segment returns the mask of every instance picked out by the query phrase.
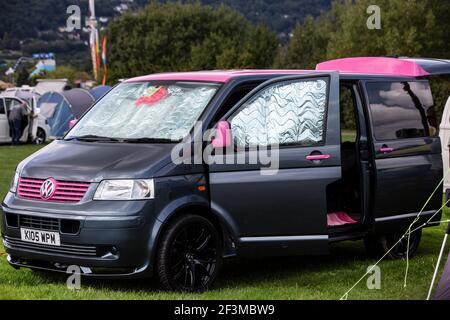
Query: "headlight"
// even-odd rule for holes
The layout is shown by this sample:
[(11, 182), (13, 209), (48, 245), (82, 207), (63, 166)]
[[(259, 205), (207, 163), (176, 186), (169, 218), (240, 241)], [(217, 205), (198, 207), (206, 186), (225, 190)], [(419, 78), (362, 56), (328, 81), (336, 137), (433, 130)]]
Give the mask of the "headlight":
[(97, 189), (93, 198), (95, 200), (131, 200), (154, 199), (154, 183), (153, 179), (140, 179), (138, 180), (105, 180), (101, 182)]
[(15, 193), (17, 192), (17, 189), (19, 181), (20, 176), (18, 171), (16, 171), (10, 185), (10, 192)]

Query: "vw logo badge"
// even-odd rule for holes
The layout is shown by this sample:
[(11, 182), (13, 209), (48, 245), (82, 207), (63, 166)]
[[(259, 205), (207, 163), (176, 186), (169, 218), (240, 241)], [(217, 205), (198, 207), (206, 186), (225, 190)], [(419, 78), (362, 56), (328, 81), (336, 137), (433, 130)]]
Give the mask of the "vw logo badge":
[(40, 195), (42, 199), (46, 200), (52, 197), (54, 194), (56, 190), (56, 180), (52, 179), (54, 178), (50, 178), (46, 180), (45, 180), (42, 185), (40, 189)]

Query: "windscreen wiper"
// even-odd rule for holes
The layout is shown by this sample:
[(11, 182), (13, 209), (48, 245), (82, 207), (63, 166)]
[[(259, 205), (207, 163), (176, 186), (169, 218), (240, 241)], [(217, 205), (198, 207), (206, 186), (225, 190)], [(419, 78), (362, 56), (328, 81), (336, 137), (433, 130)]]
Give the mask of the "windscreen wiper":
[(121, 141), (128, 143), (176, 143), (179, 141), (163, 138), (147, 138), (143, 137), (145, 138), (132, 138), (124, 139)]
[(72, 140), (84, 141), (91, 142), (121, 142), (122, 140), (115, 138), (101, 136), (93, 135), (85, 135), (81, 136), (77, 136), (66, 139), (63, 139), (67, 141)]

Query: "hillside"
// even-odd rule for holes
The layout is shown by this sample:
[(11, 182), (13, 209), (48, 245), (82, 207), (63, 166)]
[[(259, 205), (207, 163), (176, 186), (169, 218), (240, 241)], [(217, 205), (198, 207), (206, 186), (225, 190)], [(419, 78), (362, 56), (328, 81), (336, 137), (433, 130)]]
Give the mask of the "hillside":
[[(81, 69), (90, 70), (86, 29), (68, 33), (64, 30), (68, 16), (66, 12), (68, 5), (76, 4), (80, 6), (82, 13), (82, 26), (84, 26), (84, 20), (88, 12), (88, 0), (9, 0), (2, 1), (0, 13), (0, 69), (4, 69), (7, 63), (12, 63), (22, 54), (28, 56), (34, 53), (45, 52), (52, 52), (56, 54), (58, 64), (65, 64), (69, 63)], [(332, 0), (199, 0), (203, 4), (215, 6), (226, 5), (238, 11), (253, 23), (263, 23), (278, 34), (279, 39), (283, 42), (287, 42), (289, 36), (296, 24), (300, 22), (308, 15), (317, 16), (323, 10), (328, 10)], [(96, 14), (99, 19), (100, 30), (106, 28), (111, 18), (129, 10), (135, 10), (148, 4), (150, 0), (96, 0)], [(161, 3), (169, 2), (174, 0), (152, 0)], [(194, 2), (191, 0), (184, 0), (183, 2)]]
[[(66, 10), (69, 5), (76, 4), (81, 7), (83, 16), (87, 14), (88, 0), (9, 0), (2, 3), (0, 13), (0, 39), (7, 37), (8, 41), (17, 40), (24, 40), (30, 38), (39, 38), (45, 40), (53, 40), (58, 32), (58, 28), (64, 27), (67, 17)], [(273, 30), (279, 33), (289, 33), (297, 22), (301, 22), (307, 15), (317, 16), (321, 10), (329, 10), (331, 0), (203, 0), (199, 1), (204, 4), (216, 6), (223, 4), (231, 7), (240, 12), (252, 22), (266, 24)], [(96, 0), (96, 13), (98, 17), (110, 18), (120, 13), (119, 6), (124, 5), (128, 10), (141, 7), (149, 2), (149, 0)], [(157, 0), (157, 2), (169, 2), (174, 0)], [(185, 1), (184, 2), (192, 2), (192, 0)]]
[(277, 32), (281, 38), (288, 35), (293, 29), (297, 23), (303, 21), (303, 19), (309, 15), (315, 16), (319, 15), (321, 11), (327, 11), (331, 6), (331, 0), (200, 0), (201, 3), (215, 6), (223, 4), (228, 6), (242, 13), (246, 18), (255, 23), (261, 23), (265, 24), (271, 29)]

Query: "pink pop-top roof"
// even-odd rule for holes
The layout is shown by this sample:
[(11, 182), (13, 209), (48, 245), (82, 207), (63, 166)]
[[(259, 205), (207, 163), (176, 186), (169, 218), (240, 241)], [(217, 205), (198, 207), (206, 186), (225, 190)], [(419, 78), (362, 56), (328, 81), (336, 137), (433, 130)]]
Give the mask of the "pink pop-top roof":
[(404, 59), (384, 57), (356, 57), (354, 58), (346, 58), (327, 61), (317, 64), (316, 69), (318, 71), (338, 71), (344, 73), (367, 74), (416, 77), (426, 76), (431, 75), (418, 64), (416, 62)]
[(317, 64), (316, 70), (281, 70), (271, 69), (225, 70), (207, 71), (185, 72), (163, 73), (154, 74), (132, 78), (125, 81), (126, 82), (161, 80), (194, 81), (219, 82), (225, 83), (236, 77), (248, 75), (291, 75), (313, 73), (320, 71), (337, 71), (341, 73), (353, 74), (398, 76), (415, 77), (429, 76), (430, 74), (422, 68), (419, 64), (412, 60), (398, 58), (380, 57), (357, 57), (353, 58), (346, 58), (327, 61)]
[(260, 70), (255, 69), (251, 70), (234, 70), (212, 71), (181, 72), (167, 73), (162, 73), (154, 74), (127, 79), (125, 82), (145, 81), (160, 80), (168, 80), (191, 81), (223, 82), (227, 82), (232, 79), (240, 76), (251, 75), (270, 75), (274, 74), (279, 75), (290, 75), (310, 73), (315, 71), (309, 70), (276, 70), (262, 69)]

